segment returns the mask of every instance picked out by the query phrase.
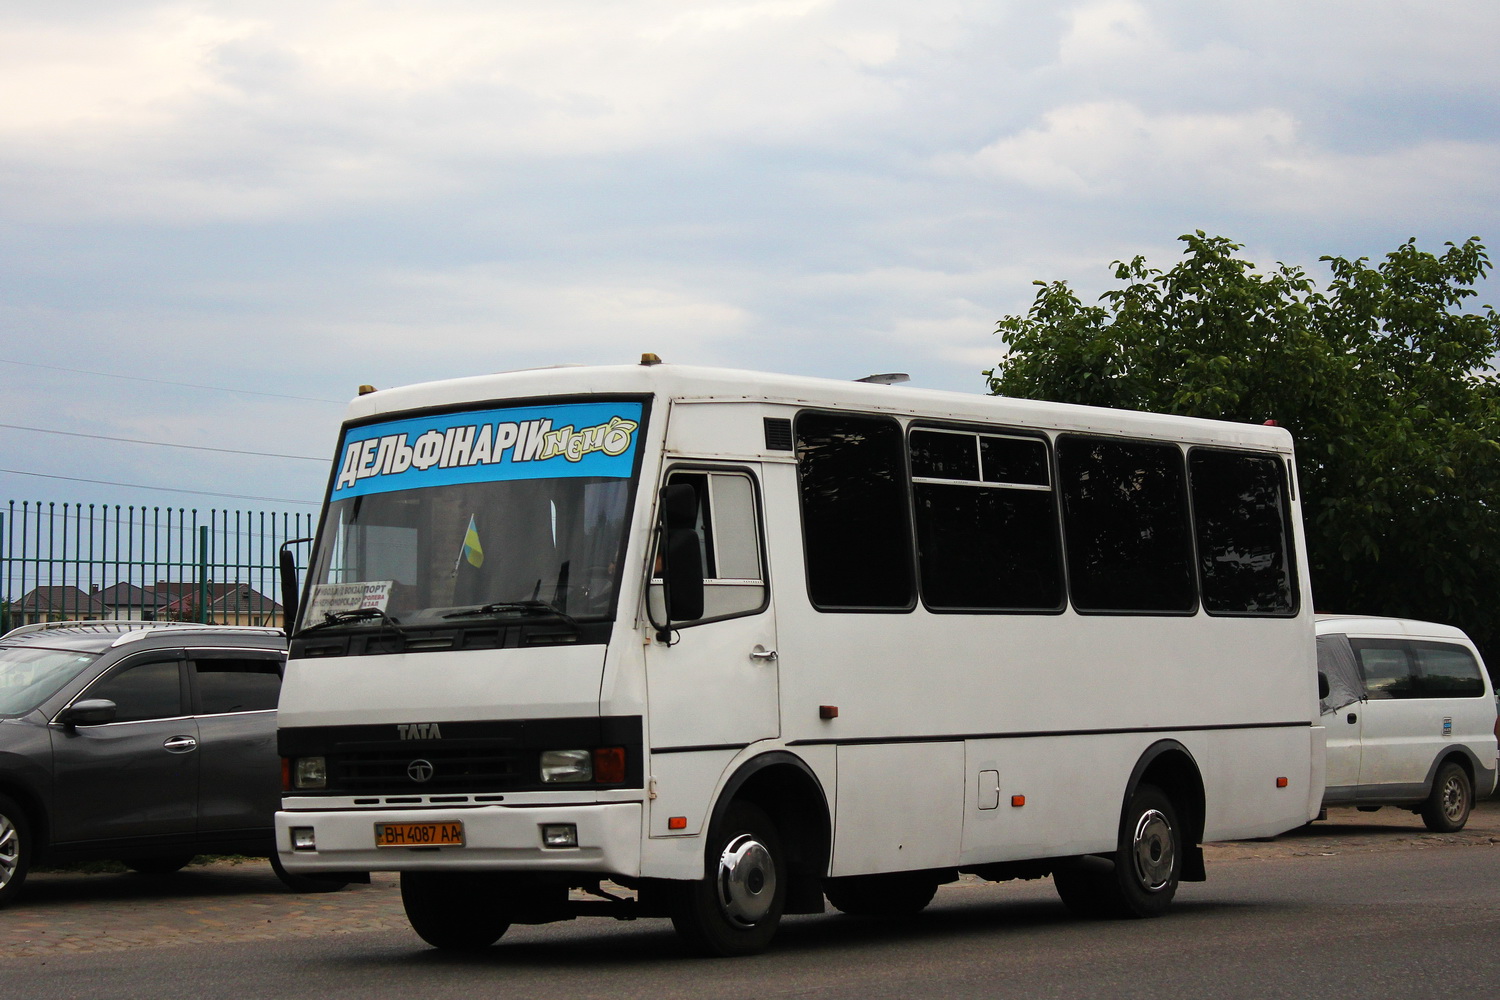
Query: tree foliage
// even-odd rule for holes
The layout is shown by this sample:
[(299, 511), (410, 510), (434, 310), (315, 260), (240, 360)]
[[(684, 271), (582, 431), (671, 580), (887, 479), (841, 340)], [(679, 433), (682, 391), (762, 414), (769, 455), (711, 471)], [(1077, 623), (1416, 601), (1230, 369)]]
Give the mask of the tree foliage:
[(1500, 383), (1491, 367), (1500, 348), (1500, 317), (1490, 305), (1465, 311), (1492, 264), (1477, 237), (1433, 255), (1408, 240), (1373, 267), (1367, 258), (1324, 257), (1332, 278), (1322, 290), (1300, 269), (1280, 263), (1267, 274), (1237, 256), (1241, 245), (1199, 232), (1181, 237), (1187, 248), (1181, 260), (1167, 272), (1149, 267), (1143, 256), (1113, 264), (1118, 286), (1088, 306), (1063, 282), (1042, 283), (1027, 314), (1004, 317), (997, 325), (1009, 353), (986, 375), (995, 394), (1254, 422), (1272, 420), (1290, 430), (1296, 441), (1315, 602), (1318, 610), (1428, 618), (1463, 626), (1494, 657), (1500, 657)]

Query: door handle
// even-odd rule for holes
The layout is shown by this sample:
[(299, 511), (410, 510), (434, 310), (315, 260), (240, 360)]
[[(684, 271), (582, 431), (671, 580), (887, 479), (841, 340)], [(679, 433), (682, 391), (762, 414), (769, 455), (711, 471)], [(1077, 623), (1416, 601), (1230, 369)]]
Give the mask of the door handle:
[(1357, 714), (1353, 713), (1349, 713), (1346, 720), (1348, 724), (1355, 724), (1357, 721)]
[(181, 735), (168, 738), (163, 745), (168, 752), (177, 753), (185, 753), (194, 750), (198, 744), (197, 739), (191, 736)]
[(773, 649), (766, 649), (763, 645), (757, 644), (749, 654), (751, 659), (764, 662), (772, 662), (777, 660), (778, 656), (777, 652)]

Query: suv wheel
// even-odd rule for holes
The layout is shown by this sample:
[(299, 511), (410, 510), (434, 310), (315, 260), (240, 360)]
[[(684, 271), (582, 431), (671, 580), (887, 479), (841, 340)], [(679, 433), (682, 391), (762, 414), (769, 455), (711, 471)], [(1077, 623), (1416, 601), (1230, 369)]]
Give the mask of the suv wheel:
[(0, 907), (8, 904), (19, 891), (24, 881), (31, 862), (33, 851), (28, 820), (17, 804), (8, 797), (0, 794)]

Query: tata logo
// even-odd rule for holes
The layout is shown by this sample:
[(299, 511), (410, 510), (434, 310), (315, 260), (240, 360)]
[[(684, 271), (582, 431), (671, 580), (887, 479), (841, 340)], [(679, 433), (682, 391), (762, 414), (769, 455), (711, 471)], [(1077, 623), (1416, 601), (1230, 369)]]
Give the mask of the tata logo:
[(410, 762), (407, 767), (407, 776), (415, 783), (425, 783), (433, 777), (435, 770), (434, 766), (431, 762), (424, 759), (418, 759)]
[(417, 724), (397, 724), (398, 735), (400, 740), (437, 740), (442, 738), (438, 723), (419, 723)]

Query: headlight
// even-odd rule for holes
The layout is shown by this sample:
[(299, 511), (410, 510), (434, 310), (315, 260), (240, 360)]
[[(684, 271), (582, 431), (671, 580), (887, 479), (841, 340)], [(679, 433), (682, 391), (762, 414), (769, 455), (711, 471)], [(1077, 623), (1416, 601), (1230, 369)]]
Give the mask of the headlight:
[(591, 751), (580, 749), (574, 750), (550, 750), (542, 752), (540, 758), (540, 778), (545, 783), (568, 783), (593, 781), (593, 764)]
[(327, 775), (326, 758), (319, 756), (296, 758), (293, 769), (293, 789), (320, 789), (327, 787)]

